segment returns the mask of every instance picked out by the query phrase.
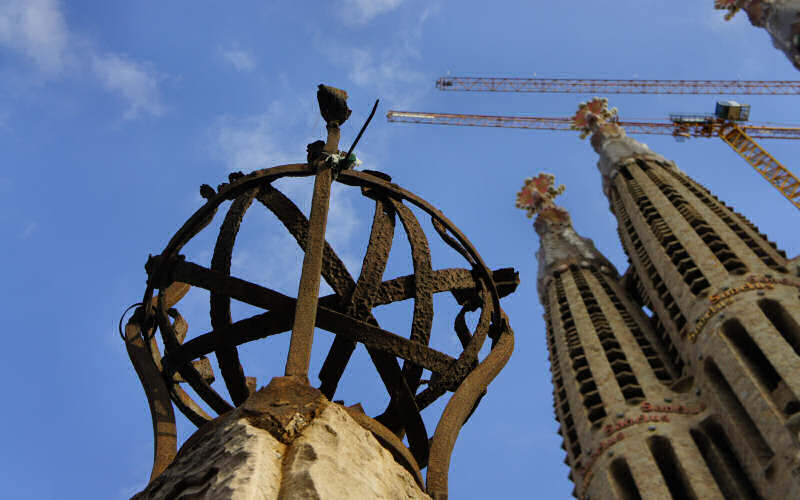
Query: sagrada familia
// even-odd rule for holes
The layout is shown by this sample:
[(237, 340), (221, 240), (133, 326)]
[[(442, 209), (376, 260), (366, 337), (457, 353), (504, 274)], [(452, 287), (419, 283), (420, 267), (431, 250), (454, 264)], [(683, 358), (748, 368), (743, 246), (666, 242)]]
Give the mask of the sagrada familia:
[[(512, 268), (489, 269), (468, 239), (437, 208), (395, 184), (384, 172), (351, 170), (357, 162), (353, 152), (376, 108), (347, 151), (339, 150), (340, 126), (350, 115), (345, 91), (320, 85), (318, 99), (329, 137), (308, 145), (307, 162), (230, 175), (228, 183), (200, 188), (205, 202), (175, 234), (161, 253), (147, 260), (147, 289), (121, 334), (150, 406), (154, 440), (154, 461), (149, 483), (134, 499), (318, 499), (367, 498), (447, 500), (450, 459), (456, 439), (513, 351), (514, 335), (499, 299), (515, 291), (520, 279)], [(570, 215), (553, 200), (563, 191), (547, 173), (527, 180), (516, 202), (532, 218), (539, 237), (537, 289), (544, 311), (556, 417), (576, 498), (588, 500), (685, 499), (800, 499), (800, 257), (790, 259), (751, 223), (667, 159), (627, 136), (603, 98), (582, 104), (572, 122), (598, 153), (602, 185), (630, 266), (623, 274), (572, 226)], [(296, 299), (231, 274), (232, 251), (243, 219), (255, 200), (275, 215), (304, 252), (303, 268)], [(355, 279), (324, 238), (333, 181), (358, 189), (375, 204), (372, 229), (359, 277)], [(746, 11), (752, 23), (769, 31), (775, 45), (800, 69), (800, 27), (797, 0), (716, 0), (717, 8)], [(382, 413), (368, 415), (360, 403), (334, 399), (356, 345), (365, 348), (389, 397)], [(243, 344), (291, 331), (285, 372), (260, 387), (240, 363), (238, 348)], [(463, 351), (456, 357), (431, 348), (435, 293), (450, 293), (460, 308), (452, 324)], [(193, 286), (210, 292), (211, 332), (193, 336), (176, 306)], [(230, 201), (208, 267), (187, 261), (180, 250), (213, 221), (217, 210)], [(429, 241), (410, 206), (429, 217), (438, 237), (466, 261), (464, 268), (432, 269)], [(372, 309), (403, 300), (414, 300), (410, 331), (398, 334), (380, 327)], [(271, 183), (298, 177), (314, 177), (312, 208), (308, 217)], [(413, 274), (384, 279), (396, 227), (403, 230), (411, 251)], [(335, 337), (313, 387), (308, 376), (315, 329), (327, 330)], [(175, 407), (198, 429), (178, 450)], [(234, 322), (231, 312), (232, 299), (262, 309), (263, 313)], [(424, 420), (421, 411), (448, 396), (438, 423)], [(217, 391), (209, 355), (215, 355), (229, 398)], [(467, 326), (466, 315), (475, 311), (479, 318), (473, 330)], [(319, 297), (321, 279), (333, 292)]]
[(563, 189), (556, 189), (553, 177), (545, 174), (527, 180), (516, 204), (536, 217), (534, 227), (540, 238), (538, 290), (545, 312), (555, 411), (578, 499), (800, 499), (800, 269), (747, 219), (680, 170), (677, 165), (629, 137), (614, 121), (614, 110), (608, 110), (605, 100), (595, 99), (581, 106), (573, 121), (588, 136), (599, 157), (602, 187), (617, 223), (618, 235), (631, 266), (622, 276), (589, 239), (581, 237), (572, 226), (569, 214), (552, 201)]

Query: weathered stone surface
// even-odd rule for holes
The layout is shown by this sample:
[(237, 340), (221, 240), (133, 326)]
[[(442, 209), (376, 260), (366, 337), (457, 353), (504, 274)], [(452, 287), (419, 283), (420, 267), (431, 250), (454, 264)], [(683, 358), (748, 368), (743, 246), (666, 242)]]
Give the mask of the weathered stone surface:
[(619, 167), (624, 164), (626, 160), (636, 157), (646, 157), (663, 162), (677, 170), (677, 166), (662, 156), (652, 151), (646, 144), (627, 136), (624, 130), (619, 127), (609, 127), (598, 131), (592, 135), (591, 144), (599, 156), (597, 165), (602, 177), (603, 192), (608, 196), (613, 179), (617, 175)]
[(214, 420), (197, 431), (184, 445), (173, 463), (142, 492), (135, 496), (135, 500), (177, 499), (254, 500), (399, 499), (430, 499), (416, 483), (414, 478), (376, 439), (372, 434), (357, 423), (341, 406), (328, 402), (318, 391), (287, 377), (273, 379), (270, 384), (253, 395), (239, 408)]
[(312, 421), (325, 405), (327, 401), (320, 391), (311, 387), (304, 382), (294, 377), (274, 377), (267, 386), (258, 391), (248, 398), (241, 407), (241, 411), (253, 425), (268, 431), (276, 438), (282, 442), (288, 444)]
[(430, 498), (419, 489), (410, 473), (396, 463), (390, 453), (379, 444), (372, 434), (359, 425), (338, 405), (330, 404), (322, 412), (292, 445), (286, 456), (279, 500), (306, 499), (426, 499)]
[(800, 49), (794, 41), (794, 37), (800, 32), (800, 0), (760, 0), (749, 3), (745, 8), (751, 23), (755, 26), (764, 28), (769, 34), (775, 48), (782, 51), (795, 67), (800, 70)]
[(573, 263), (590, 262), (611, 275), (616, 279), (618, 275), (616, 268), (597, 250), (592, 240), (578, 235), (572, 226), (570, 218), (563, 222), (555, 222), (539, 217), (534, 226), (540, 237), (540, 248), (536, 254), (538, 262), (537, 286), (540, 300), (543, 300), (548, 279), (556, 267)]
[(198, 499), (265, 500), (278, 498), (281, 477), (282, 459), (287, 448), (267, 431), (253, 426), (237, 412), (233, 412), (210, 423), (198, 432), (200, 438), (186, 443), (172, 464), (142, 492), (132, 498), (136, 500), (175, 499)]

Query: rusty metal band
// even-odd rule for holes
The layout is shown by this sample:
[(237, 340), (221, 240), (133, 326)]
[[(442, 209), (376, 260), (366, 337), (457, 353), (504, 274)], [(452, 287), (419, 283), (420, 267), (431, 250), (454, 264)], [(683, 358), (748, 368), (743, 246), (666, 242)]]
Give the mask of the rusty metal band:
[[(217, 413), (221, 414), (232, 409), (231, 405), (214, 390), (202, 377), (191, 363), (186, 363), (175, 367), (163, 362), (163, 377), (169, 381), (176, 369), (197, 394)], [(182, 320), (178, 312), (173, 309), (166, 310), (160, 294), (156, 311), (156, 319), (161, 330), (166, 352), (179, 349), (180, 345), (173, 325), (169, 319), (168, 313)], [(187, 284), (187, 280), (178, 280)]]
[[(239, 359), (236, 344), (230, 344), (222, 334), (223, 329), (232, 323), (230, 307), (230, 297), (217, 293), (213, 288), (210, 292), (210, 310), (211, 326), (216, 334), (216, 354), (219, 367), (229, 393), (235, 406), (242, 404), (248, 397), (249, 393), (244, 372)], [(228, 211), (220, 229), (211, 261), (211, 269), (215, 271), (230, 275), (233, 247), (245, 213), (252, 203), (258, 188), (254, 188), (247, 191), (235, 199)]]
[[(399, 434), (407, 431), (411, 450), (418, 462), (427, 462), (428, 448), (428, 438), (423, 421), (416, 406), (413, 391), (405, 381), (396, 359), (397, 351), (386, 353), (386, 344), (378, 345), (362, 340), (377, 371), (391, 397), (390, 404), (394, 408), (406, 410), (406, 418), (387, 418), (382, 422)], [(295, 238), (300, 246), (304, 247), (309, 228), (309, 224), (305, 217), (291, 200), (270, 186), (266, 186), (257, 198), (282, 221), (287, 229)], [(352, 351), (350, 345), (354, 346), (354, 339), (338, 334), (326, 359), (320, 378), (323, 383), (323, 393), (331, 399)], [(352, 298), (357, 287), (346, 268), (330, 246), (326, 242), (321, 274), (340, 298), (340, 305), (347, 298)], [(377, 322), (369, 310), (365, 318), (355, 317), (377, 328)], [(404, 341), (398, 346), (415, 346), (399, 336)], [(389, 247), (387, 247), (383, 259), (388, 259)], [(376, 280), (382, 279), (382, 270)], [(389, 230), (378, 228), (379, 233)], [(393, 218), (390, 225), (393, 234)], [(372, 301), (375, 293), (369, 293)], [(399, 355), (407, 360), (408, 355)], [(385, 268), (385, 263), (378, 267)], [(321, 319), (318, 313), (317, 322)]]
[(367, 349), (390, 396), (389, 408), (400, 408), (404, 413), (388, 410), (374, 419), (386, 426), (398, 436), (407, 433), (409, 448), (417, 463), (424, 468), (427, 464), (429, 453), (429, 440), (427, 431), (419, 409), (415, 403), (414, 394), (410, 389), (396, 359), (391, 354), (375, 349)]
[[(483, 302), (483, 306), (479, 320), (475, 330), (471, 336), (470, 342), (464, 349), (451, 370), (447, 373), (442, 381), (447, 386), (453, 386), (459, 383), (472, 369), (477, 361), (478, 354), (484, 343), (491, 326), (490, 323), (493, 316), (491, 313), (491, 303)], [(486, 291), (480, 294), (485, 295)]]
[(387, 190), (395, 197), (403, 199), (418, 207), (443, 224), (471, 257), (477, 269), (487, 282), (492, 301), (494, 317), (492, 323), (494, 328), (501, 328), (499, 296), (492, 280), (492, 273), (486, 265), (471, 243), (461, 231), (446, 217), (437, 209), (416, 195), (390, 182), (385, 181), (373, 175), (362, 172), (349, 170), (341, 172), (337, 180), (345, 184), (370, 187)]
[(467, 326), (465, 317), (467, 312), (473, 310), (466, 305), (461, 308), (454, 321), (454, 329), (463, 348), (466, 348), (469, 344), (472, 337), (472, 334)]
[[(275, 291), (230, 276), (232, 250), (242, 218), (254, 197), (274, 213), (305, 251), (320, 253), (321, 275), (335, 293), (318, 299), (315, 292), (312, 298), (317, 309), (310, 324), (337, 335), (320, 374), (326, 396), (332, 397), (357, 341), (364, 344), (391, 398), (386, 413), (369, 421), (380, 428), (376, 435), (411, 471), (428, 466), (428, 490), (437, 498), (446, 498), (449, 457), (459, 431), (485, 393), (486, 387), (510, 356), (513, 340), (499, 306), (499, 298), (517, 286), (512, 270), (497, 270), (497, 280), (467, 238), (438, 210), (420, 198), (377, 175), (353, 171), (340, 171), (337, 181), (363, 188), (361, 192), (377, 201), (370, 242), (358, 282), (354, 281), (343, 263), (324, 239), (315, 245), (306, 243), (311, 233), (318, 234), (295, 204), (269, 184), (278, 178), (315, 175), (306, 164), (292, 164), (257, 171), (222, 185), (172, 238), (161, 255), (148, 262), (148, 281), (142, 314), (144, 329), (153, 330), (156, 322), (164, 340), (165, 352), (162, 360), (154, 338), (141, 337), (155, 367), (177, 407), (199, 426), (211, 418), (179, 387), (177, 380), (185, 380), (216, 413), (226, 412), (232, 406), (211, 388), (193, 362), (216, 350), (222, 374), (235, 405), (241, 403), (249, 393), (236, 349), (239, 344), (290, 330), (297, 315), (294, 311), (298, 301)], [(185, 342), (186, 323), (161, 296), (166, 286), (180, 281), (212, 292), (212, 331)], [(462, 306), (454, 327), (464, 349), (457, 360), (428, 347), (432, 324), (433, 294), (450, 290)], [(221, 227), (210, 269), (182, 260), (178, 254), (185, 244), (211, 222), (221, 202), (234, 200)], [(469, 262), (473, 271), (458, 269), (432, 270), (428, 242), (414, 214), (403, 200), (428, 214), (441, 239)], [(395, 213), (400, 218), (411, 246), (414, 275), (382, 281), (393, 239)], [(410, 339), (379, 328), (371, 308), (410, 298), (415, 300)], [(419, 411), (449, 390), (455, 390), (430, 443)], [(230, 313), (230, 298), (268, 310), (233, 324)], [(466, 311), (481, 307), (481, 315), (474, 333), (470, 333), (465, 320)], [(432, 371), (432, 381), (422, 393), (415, 396), (423, 368)], [(487, 336), (493, 339), (492, 351), (480, 364), (477, 356)], [(406, 433), (410, 451), (399, 441)], [(163, 290), (154, 302), (154, 289)], [(402, 370), (397, 358), (405, 359)]]
[[(407, 430), (409, 435), (409, 446), (419, 462), (427, 462), (428, 438), (423, 421), (415, 404), (413, 392), (402, 376), (396, 359), (384, 353), (385, 347), (362, 340), (380, 377), (390, 395), (395, 407), (401, 407), (407, 410), (407, 419), (392, 418), (383, 421), (397, 433)], [(257, 199), (274, 213), (295, 238), (300, 246), (304, 247), (309, 226), (305, 217), (292, 201), (270, 186), (265, 186)], [(342, 299), (352, 296), (356, 285), (346, 268), (330, 246), (326, 242), (322, 268), (322, 275), (340, 299), (340, 308)], [(332, 398), (339, 379), (335, 376), (339, 370), (333, 367), (345, 365), (352, 350), (346, 349), (355, 339), (339, 340), (347, 338), (343, 335), (338, 335), (326, 360), (328, 370), (321, 373), (326, 396)], [(364, 320), (377, 328), (377, 322), (370, 312)], [(401, 345), (414, 346), (404, 339)], [(390, 350), (393, 355), (399, 354)], [(319, 313), (316, 321), (320, 321)], [(407, 356), (399, 355), (407, 360)]]
[[(289, 164), (255, 171), (239, 179), (234, 183), (224, 186), (187, 220), (170, 241), (161, 254), (167, 256), (175, 256), (194, 234), (207, 225), (220, 204), (239, 195), (247, 190), (257, 186), (264, 186), (277, 179), (284, 177), (299, 177), (313, 175), (306, 164)], [(469, 256), (477, 269), (488, 281), (492, 278), (490, 271), (467, 238), (439, 210), (412, 193), (394, 184), (367, 173), (355, 171), (341, 171), (336, 181), (349, 185), (371, 187), (384, 190), (410, 202), (427, 213), (446, 227)], [(149, 283), (144, 295), (143, 303), (149, 305), (154, 289), (153, 283)], [(489, 287), (495, 311), (499, 311), (499, 298), (494, 287)], [(150, 315), (149, 306), (145, 314)]]
[[(415, 278), (413, 274), (384, 281), (376, 292), (373, 305), (378, 306), (392, 303), (398, 301), (405, 300), (413, 297), (415, 286)], [(472, 275), (468, 270), (457, 268), (434, 270), (430, 280), (430, 285), (434, 293), (438, 293), (458, 289), (467, 289), (475, 287), (475, 281)]]
[[(266, 184), (256, 198), (279, 219), (297, 242), (301, 249), (305, 251), (309, 225), (308, 221), (293, 201), (271, 186)], [(347, 268), (332, 248), (326, 241), (325, 245), (322, 266), (322, 276), (333, 290), (337, 300), (325, 302), (328, 307), (340, 311), (343, 299), (352, 295), (355, 284)], [(339, 377), (325, 376), (330, 373), (330, 366), (328, 361), (331, 357), (330, 351), (319, 378), (322, 383), (321, 391), (332, 400)], [(344, 358), (344, 346), (352, 346), (350, 353), (355, 346), (353, 342), (337, 335), (334, 341), (331, 351), (337, 353)], [(345, 357), (349, 359), (349, 354)]]
[[(269, 184), (263, 185), (255, 198), (277, 217), (295, 239), (301, 249), (305, 252), (309, 228), (308, 220), (292, 200)], [(326, 241), (324, 250), (322, 270), (322, 277), (335, 293), (341, 296), (345, 294), (350, 295), (354, 286), (354, 281), (342, 260), (338, 256), (330, 245)]]
[[(433, 292), (431, 284), (432, 269), (430, 251), (426, 237), (412, 211), (399, 201), (392, 199), (391, 202), (400, 219), (406, 233), (411, 249), (412, 261), (414, 273), (414, 308), (410, 336), (410, 340), (425, 345), (429, 344), (433, 318)], [(403, 374), (412, 391), (416, 393), (422, 373), (422, 367), (406, 362), (403, 365)]]
[[(401, 358), (410, 360), (434, 372), (446, 372), (455, 360), (451, 357), (425, 346), (414, 343), (405, 338), (362, 321), (356, 320), (336, 311), (320, 306), (318, 310), (316, 326), (332, 333), (345, 336), (362, 343), (367, 347), (379, 349)], [(254, 306), (269, 309), (290, 308), (293, 312), (295, 300), (276, 291), (230, 276), (215, 272), (196, 264), (176, 259), (172, 266), (174, 275), (177, 280), (208, 290), (214, 289), (218, 292)], [(181, 346), (173, 340), (166, 348), (171, 352), (180, 350)], [(168, 332), (173, 327), (167, 323)], [(170, 335), (164, 335), (165, 343)], [(189, 381), (182, 370), (181, 375)]]
[[(152, 361), (168, 388), (169, 396), (181, 412), (193, 423), (199, 427), (212, 418), (174, 381), (173, 377), (163, 377), (163, 371), (161, 354), (154, 336), (156, 325), (152, 325), (149, 330), (141, 332), (146, 342), (145, 346), (149, 352)], [(163, 305), (169, 309), (183, 298), (190, 289), (190, 285), (180, 282), (173, 282), (166, 290), (161, 290), (158, 296), (151, 299), (151, 307), (157, 307), (159, 300), (163, 300)], [(180, 331), (176, 331), (176, 337), (179, 342), (183, 341)], [(138, 318), (145, 318), (143, 309), (137, 312)], [(186, 329), (182, 329), (185, 337)], [(192, 358), (186, 362), (191, 362)]]
[(413, 456), (399, 438), (386, 427), (381, 424), (377, 421), (367, 416), (359, 404), (353, 406), (344, 408), (351, 417), (360, 425), (372, 433), (375, 437), (393, 456), (398, 463), (411, 473), (420, 488), (425, 489), (424, 481), (421, 474), (419, 466)]
[(252, 341), (285, 332), (291, 328), (292, 313), (287, 311), (275, 310), (253, 316), (236, 322), (223, 328), (221, 332), (214, 331), (197, 336), (182, 344), (179, 350), (175, 352), (171, 352), (165, 356), (174, 365), (179, 365), (205, 355), (212, 353), (216, 346), (216, 335), (222, 335), (229, 342), (236, 345), (240, 345)]
[(154, 442), (154, 459), (149, 481), (159, 476), (173, 460), (177, 452), (177, 431), (174, 412), (170, 400), (169, 391), (161, 376), (161, 372), (155, 364), (145, 345), (145, 341), (141, 331), (141, 326), (132, 319), (126, 324), (125, 332), (126, 348), (131, 361), (143, 387), (147, 398), (152, 422)]
[(440, 397), (448, 391), (443, 386), (439, 384), (430, 385), (416, 396), (415, 400), (417, 405), (421, 410), (426, 408)]
[(475, 265), (473, 258), (459, 242), (449, 234), (447, 229), (436, 217), (432, 216), (431, 221), (434, 228), (444, 242), (458, 253), (473, 266)]
[[(309, 224), (296, 303), (291, 336), (285, 371), (285, 376), (298, 376), (308, 378), (317, 312), (324, 254), (324, 249), (328, 246), (325, 237), (333, 177), (330, 167), (318, 172), (315, 178)], [(338, 126), (333, 127), (328, 125), (328, 141), (324, 150), (332, 153), (336, 150), (331, 148), (332, 138), (335, 134), (335, 142), (334, 146), (338, 145), (339, 131)]]
[(485, 359), (469, 374), (456, 391), (446, 406), (432, 439), (426, 480), (427, 490), (434, 500), (447, 500), (448, 490), (448, 476), (451, 454), (460, 429), (474, 408), (475, 404), (491, 382), (505, 365), (510, 357), (513, 350), (514, 341), (513, 334), (503, 321), (504, 331), (500, 334), (498, 342)]
[[(224, 327), (220, 335), (227, 339), (231, 344), (238, 345), (288, 331), (291, 327), (291, 314), (281, 310), (273, 310), (244, 319)], [(177, 352), (172, 352), (167, 355), (173, 365), (179, 365), (213, 352), (215, 348), (215, 338), (218, 333), (213, 331), (196, 336), (185, 342)], [(411, 298), (414, 292), (413, 275), (410, 275), (383, 282), (375, 295), (376, 303), (372, 306), (377, 306)], [(463, 269), (444, 269), (435, 271), (431, 280), (435, 293), (456, 289), (466, 289), (476, 286), (471, 273)], [(331, 294), (320, 299), (320, 306), (332, 309), (339, 305), (339, 295)]]
[[(377, 291), (380, 287), (393, 240), (395, 223), (393, 210), (388, 202), (380, 199), (376, 201), (371, 232), (361, 271), (354, 290), (350, 297), (342, 297), (342, 302), (347, 302), (346, 312), (350, 315), (359, 319), (364, 319), (372, 316), (371, 312)], [(320, 390), (331, 400), (337, 387), (356, 345), (355, 343), (341, 336), (336, 336), (318, 376), (321, 382)], [(319, 302), (324, 304), (324, 298)]]
[[(227, 200), (231, 200), (250, 189), (283, 177), (298, 177), (312, 175), (306, 164), (289, 164), (255, 171), (239, 179), (235, 182), (221, 186), (218, 192), (213, 196), (189, 218), (170, 240), (161, 255), (175, 257), (189, 240), (197, 234), (211, 222), (219, 206)], [(156, 278), (166, 271), (157, 267), (150, 275), (143, 299), (145, 319), (149, 320), (152, 316), (152, 301), (154, 290), (159, 287)]]
[[(461, 355), (451, 370), (442, 377), (432, 381), (427, 388), (417, 395), (416, 402), (420, 408), (424, 409), (462, 380), (477, 363), (477, 355), (489, 329), (488, 321), (491, 316), (488, 312), (488, 307), (483, 307), (475, 334), (470, 333), (465, 320), (465, 313), (471, 310), (469, 305), (464, 305), (456, 318), (454, 328), (464, 349)], [(474, 343), (475, 335), (481, 335), (483, 338)], [(481, 398), (475, 402), (476, 406)]]

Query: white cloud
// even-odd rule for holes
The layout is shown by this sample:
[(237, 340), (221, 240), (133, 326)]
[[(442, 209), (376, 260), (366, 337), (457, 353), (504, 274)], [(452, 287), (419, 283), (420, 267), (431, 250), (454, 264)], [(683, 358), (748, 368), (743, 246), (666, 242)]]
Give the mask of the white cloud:
[(129, 106), (124, 114), (125, 118), (136, 118), (141, 112), (159, 117), (163, 112), (163, 107), (158, 86), (158, 78), (153, 70), (144, 65), (114, 54), (94, 55), (92, 62), (92, 68), (99, 81), (108, 91), (118, 94), (126, 100)]
[[(262, 114), (244, 117), (222, 117), (213, 131), (216, 152), (224, 162), (228, 171), (250, 171), (288, 163), (300, 163), (306, 160), (305, 146), (315, 140), (324, 139), (324, 127), (313, 97), (284, 100), (274, 103)], [(295, 294), (302, 263), (302, 254), (293, 238), (282, 228), (276, 233), (271, 232), (258, 241), (243, 241), (238, 245), (232, 265), (234, 272), (287, 293)], [(326, 234), (326, 238), (351, 272), (357, 277), (360, 263), (352, 248), (356, 231), (361, 227), (361, 217), (357, 211), (355, 198), (360, 196), (358, 189), (335, 183), (332, 189)], [(277, 180), (273, 185), (292, 200), (308, 216), (311, 204), (313, 177)], [(329, 293), (330, 289), (323, 285), (323, 293)]]
[[(348, 68), (348, 77), (355, 84), (373, 92), (390, 106), (405, 107), (410, 106), (431, 88), (431, 75), (427, 75), (418, 69), (422, 58), (421, 49), (422, 32), (425, 22), (439, 12), (441, 2), (432, 0), (412, 19), (408, 19), (398, 23), (395, 32), (397, 36), (395, 40), (387, 41), (380, 50), (360, 45), (347, 45), (334, 42), (320, 35), (317, 42), (319, 50), (336, 63)], [(357, 3), (361, 0), (345, 0)]]
[[(246, 172), (279, 164), (290, 163), (290, 154), (275, 136), (273, 129), (275, 123), (268, 114), (244, 118), (223, 118), (218, 131), (217, 140), (218, 146), (229, 171), (241, 171)], [(303, 157), (300, 155), (293, 155), (295, 159)]]
[(88, 43), (70, 32), (57, 0), (0, 0), (0, 45), (18, 53), (31, 61), (41, 77), (51, 78), (80, 77), (89, 75), (98, 81), (107, 91), (120, 95), (129, 105), (124, 115), (128, 119), (144, 114), (158, 116), (163, 113), (159, 87), (159, 76), (150, 66), (113, 53), (99, 53)]
[(377, 16), (381, 14), (389, 12), (399, 7), (403, 0), (341, 0), (340, 16), (347, 22), (351, 24), (362, 25), (367, 23)]
[(313, 107), (310, 99), (300, 99), (290, 104), (277, 102), (272, 104), (267, 111), (259, 115), (243, 117), (235, 117), (225, 116), (220, 119), (215, 131), (216, 147), (227, 167), (227, 171), (242, 171), (246, 173), (250, 171), (282, 164), (304, 162), (306, 156), (305, 145), (323, 137), (314, 137), (314, 132), (319, 132), (312, 122), (302, 120), (303, 115), (316, 120), (320, 113)]
[(376, 96), (392, 106), (406, 107), (419, 98), (431, 86), (428, 81), (429, 77), (414, 68), (413, 60), (418, 57), (405, 48), (388, 48), (377, 54), (369, 49), (357, 47), (333, 46), (329, 44), (323, 50), (338, 63), (347, 63), (349, 67), (348, 78), (357, 85), (374, 92)]
[(70, 35), (63, 17), (55, 0), (0, 0), (0, 43), (19, 52), (31, 60), (42, 71), (49, 74), (59, 73), (65, 65), (69, 55)]
[(254, 57), (249, 52), (239, 49), (221, 49), (220, 52), (221, 56), (235, 68), (240, 71), (250, 71), (254, 69), (256, 65)]

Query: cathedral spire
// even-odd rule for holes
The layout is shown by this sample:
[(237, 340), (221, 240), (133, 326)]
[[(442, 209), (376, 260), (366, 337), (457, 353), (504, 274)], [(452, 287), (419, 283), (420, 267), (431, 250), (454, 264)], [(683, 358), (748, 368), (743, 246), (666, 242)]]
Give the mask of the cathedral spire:
[(554, 203), (554, 198), (564, 192), (566, 186), (562, 185), (556, 188), (554, 175), (541, 172), (538, 176), (525, 179), (524, 185), (517, 195), (516, 207), (525, 210), (528, 217), (536, 216), (534, 228), (540, 237), (540, 247), (537, 252), (538, 268), (537, 286), (540, 298), (544, 296), (544, 292), (553, 272), (559, 268), (570, 264), (591, 263), (597, 267), (616, 276), (617, 272), (613, 265), (597, 250), (592, 240), (578, 235), (572, 226), (571, 218), (568, 211)]
[(577, 112), (572, 118), (572, 128), (581, 131), (581, 139), (591, 136), (591, 144), (600, 157), (597, 165), (602, 177), (603, 190), (608, 196), (608, 189), (613, 179), (618, 172), (617, 167), (624, 159), (636, 157), (647, 157), (662, 161), (677, 169), (673, 164), (660, 155), (652, 151), (647, 145), (628, 136), (625, 131), (618, 123), (617, 108), (608, 109), (608, 102), (606, 98), (594, 97), (590, 101), (581, 103)]

